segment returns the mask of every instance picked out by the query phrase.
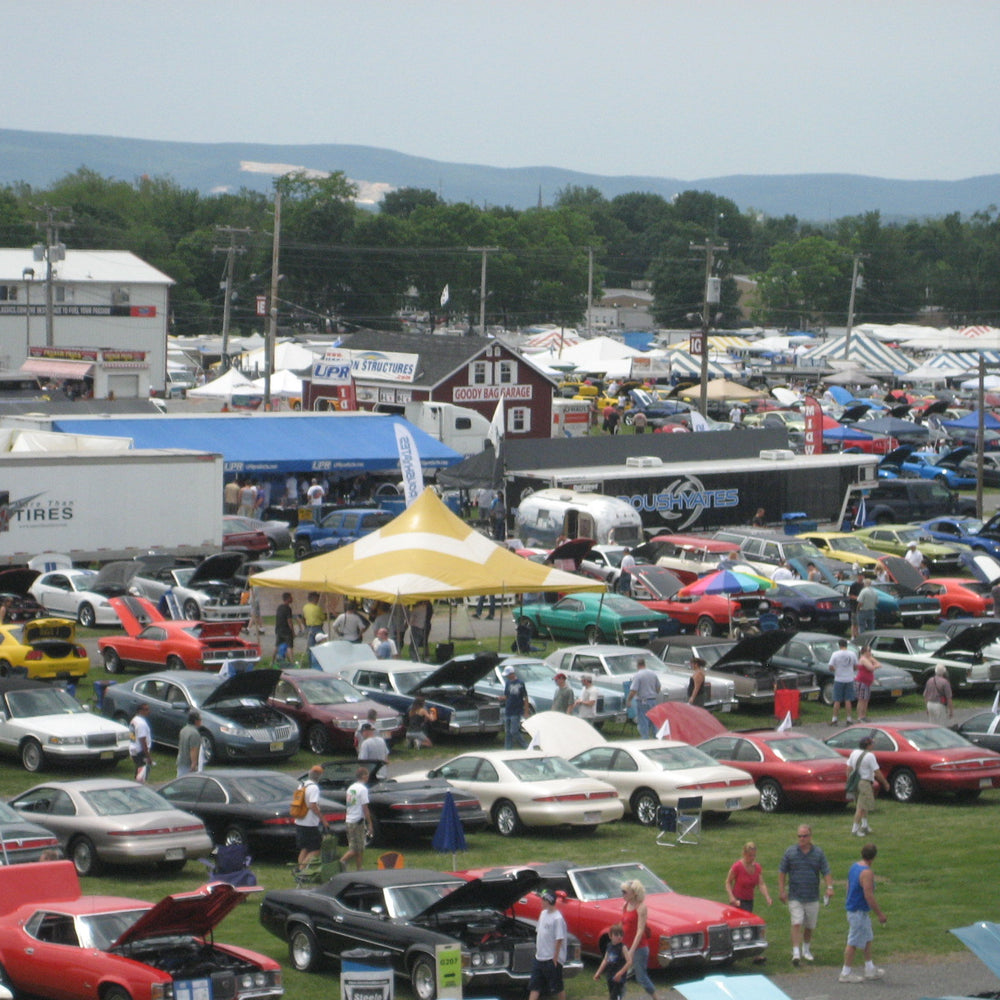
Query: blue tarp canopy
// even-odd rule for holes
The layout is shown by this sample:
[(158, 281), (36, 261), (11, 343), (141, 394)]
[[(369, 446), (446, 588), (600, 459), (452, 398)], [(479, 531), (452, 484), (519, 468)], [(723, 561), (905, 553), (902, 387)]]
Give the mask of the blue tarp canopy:
[(407, 427), (415, 440), (423, 468), (433, 469), (458, 463), (463, 456), (397, 416), (335, 414), (220, 414), (209, 416), (154, 416), (146, 418), (54, 418), (51, 429), (60, 432), (130, 438), (137, 449), (183, 449), (222, 454), (226, 472), (264, 473), (313, 472), (350, 476), (360, 473), (398, 470), (399, 461), (394, 428), (397, 423)]
[[(942, 421), (942, 426), (950, 430), (976, 429), (979, 425), (979, 412), (975, 410), (959, 419), (950, 421)], [(983, 413), (984, 428), (993, 430), (1000, 429), (1000, 421), (989, 411)]]

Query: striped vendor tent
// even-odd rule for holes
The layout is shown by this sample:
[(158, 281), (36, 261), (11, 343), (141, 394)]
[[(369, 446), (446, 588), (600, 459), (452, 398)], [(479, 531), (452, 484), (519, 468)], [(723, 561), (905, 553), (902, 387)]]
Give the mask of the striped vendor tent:
[[(700, 378), (701, 370), (701, 357), (690, 354), (687, 350), (676, 348), (666, 352), (666, 361), (672, 374), (683, 376), (691, 376)], [(708, 372), (711, 378), (723, 378), (728, 377), (729, 373), (722, 365), (710, 360), (708, 367)]]
[(957, 373), (977, 370), (980, 355), (988, 365), (1000, 365), (1000, 351), (943, 351), (924, 361), (922, 367), (953, 371)]
[(834, 365), (852, 362), (863, 368), (869, 374), (904, 374), (917, 366), (916, 362), (902, 352), (879, 340), (856, 333), (850, 337), (849, 353), (845, 352), (846, 336), (832, 338), (812, 349), (802, 356), (800, 363), (804, 366)]

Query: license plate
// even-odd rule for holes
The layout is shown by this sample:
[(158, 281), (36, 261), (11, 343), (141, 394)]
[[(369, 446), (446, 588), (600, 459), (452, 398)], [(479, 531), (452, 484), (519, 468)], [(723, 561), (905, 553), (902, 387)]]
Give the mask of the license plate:
[(993, 778), (983, 778), (979, 780), (979, 784), (980, 788), (989, 788), (993, 787)]
[(891, 697), (896, 698), (901, 697), (903, 693), (901, 689), (892, 689), (891, 693)]
[(842, 613), (840, 614), (839, 615), (839, 620), (844, 621), (848, 621), (849, 619), (849, 613)]
[(741, 802), (741, 798), (730, 798), (726, 800), (726, 810), (734, 810), (740, 808)]
[(114, 751), (102, 751), (98, 757), (102, 760), (108, 760), (113, 759), (114, 755)]
[(271, 752), (278, 752), (282, 751), (285, 747), (284, 741), (276, 741), (269, 744), (269, 748)]
[(165, 851), (164, 860), (167, 861), (180, 860), (185, 858), (185, 848), (173, 848)]
[(599, 811), (586, 811), (583, 816), (585, 823), (597, 823), (600, 821), (601, 815)]

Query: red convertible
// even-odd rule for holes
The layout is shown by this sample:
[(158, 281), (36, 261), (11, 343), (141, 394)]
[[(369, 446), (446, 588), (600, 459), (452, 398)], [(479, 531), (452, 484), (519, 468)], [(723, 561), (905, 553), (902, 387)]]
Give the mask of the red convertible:
[(110, 602), (120, 618), (126, 634), (99, 638), (98, 645), (107, 673), (119, 674), (128, 666), (144, 671), (159, 670), (197, 670), (218, 671), (227, 664), (236, 662), (253, 666), (260, 660), (261, 652), (259, 645), (239, 638), (244, 621), (198, 621), (166, 619), (148, 599), (132, 596), (112, 598)]
[(262, 954), (212, 941), (212, 930), (244, 897), (244, 891), (221, 881), (191, 892), (168, 896), (155, 906), (147, 901), (111, 896), (83, 896), (72, 861), (56, 861), (31, 864), (31, 877), (26, 879), (23, 866), (0, 867), (0, 958), (6, 983), (17, 995), (45, 996), (51, 1000), (167, 1000), (179, 996), (212, 996), (243, 1000), (276, 1000), (284, 994), (280, 963)]
[[(490, 871), (495, 874), (528, 868), (540, 874), (542, 881), (537, 890), (553, 889), (559, 898), (559, 910), (565, 918), (569, 932), (579, 938), (584, 954), (601, 957), (608, 941), (608, 928), (622, 919), (621, 885), (627, 881), (638, 879), (646, 889), (647, 925), (654, 942), (649, 955), (649, 969), (697, 965), (714, 965), (763, 954), (767, 946), (765, 921), (759, 916), (728, 905), (675, 892), (643, 864), (636, 862), (590, 865), (580, 865), (564, 861), (519, 865)], [(516, 916), (537, 920), (542, 906), (540, 896), (531, 892), (512, 907)], [(457, 873), (467, 879), (482, 877), (484, 869)]]

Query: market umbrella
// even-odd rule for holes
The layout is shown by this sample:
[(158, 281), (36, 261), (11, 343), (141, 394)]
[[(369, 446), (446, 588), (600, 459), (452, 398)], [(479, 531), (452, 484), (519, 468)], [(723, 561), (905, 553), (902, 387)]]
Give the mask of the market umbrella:
[(773, 588), (777, 585), (769, 578), (742, 571), (718, 570), (699, 579), (683, 589), (682, 593), (686, 595), (752, 593)]
[(452, 853), (452, 871), (456, 868), (456, 852), (468, 850), (462, 824), (452, 792), (448, 791), (445, 796), (440, 820), (432, 838), (432, 848), (441, 853)]
[(871, 434), (889, 436), (901, 439), (906, 438), (926, 438), (930, 435), (928, 428), (913, 422), (893, 417), (881, 417), (876, 419), (860, 421), (853, 425), (858, 429)]

